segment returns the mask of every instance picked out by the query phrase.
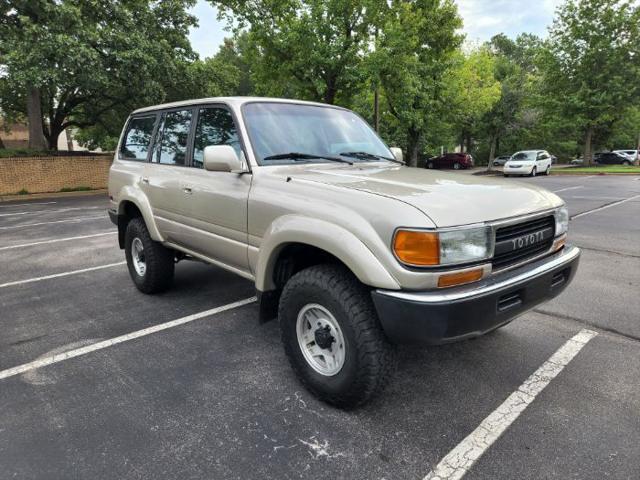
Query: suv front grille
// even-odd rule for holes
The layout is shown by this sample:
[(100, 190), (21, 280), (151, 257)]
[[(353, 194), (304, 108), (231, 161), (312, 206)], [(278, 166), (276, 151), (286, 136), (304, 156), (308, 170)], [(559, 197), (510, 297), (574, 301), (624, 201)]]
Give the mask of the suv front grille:
[(552, 245), (554, 237), (555, 222), (553, 214), (548, 216), (496, 229), (495, 252), (492, 262), (493, 270), (501, 269), (526, 260), (546, 252)]

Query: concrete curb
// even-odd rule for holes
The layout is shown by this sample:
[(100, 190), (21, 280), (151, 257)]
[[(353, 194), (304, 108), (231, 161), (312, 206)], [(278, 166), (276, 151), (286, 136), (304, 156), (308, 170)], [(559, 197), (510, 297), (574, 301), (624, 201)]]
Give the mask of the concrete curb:
[(107, 194), (107, 189), (98, 189), (96, 190), (65, 192), (59, 192), (39, 193), (20, 195), (12, 194), (14, 195), (4, 195), (0, 196), (0, 203), (2, 202), (18, 200), (27, 200), (49, 198), (55, 198), (72, 197)]

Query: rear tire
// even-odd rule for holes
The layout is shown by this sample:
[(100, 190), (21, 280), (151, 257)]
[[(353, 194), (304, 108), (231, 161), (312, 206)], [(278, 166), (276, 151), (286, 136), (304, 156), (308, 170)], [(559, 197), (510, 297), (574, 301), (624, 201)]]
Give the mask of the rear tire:
[(363, 404), (382, 391), (388, 382), (395, 367), (395, 349), (387, 340), (382, 330), (368, 289), (355, 278), (352, 273), (342, 266), (326, 264), (309, 267), (292, 276), (284, 287), (279, 306), (279, 322), (285, 352), (294, 371), (303, 385), (312, 393), (323, 401), (341, 408), (352, 408)]
[(432, 162), (427, 162), (426, 168), (429, 169), (434, 169), (434, 163)]
[(133, 219), (128, 223), (125, 234), (125, 254), (130, 275), (137, 288), (145, 294), (152, 294), (164, 291), (172, 285), (175, 267), (174, 252), (152, 239), (143, 219), (139, 217)]
[(453, 167), (456, 171), (457, 170), (461, 169), (461, 165), (457, 162), (455, 163), (454, 163)]

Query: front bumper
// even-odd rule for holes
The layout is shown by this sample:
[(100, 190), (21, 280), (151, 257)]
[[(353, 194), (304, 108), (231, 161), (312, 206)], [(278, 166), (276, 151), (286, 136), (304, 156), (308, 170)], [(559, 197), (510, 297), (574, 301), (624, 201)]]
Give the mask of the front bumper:
[(510, 271), (500, 273), (474, 284), (427, 292), (377, 290), (371, 293), (382, 326), (387, 336), (392, 342), (431, 345), (453, 342), (482, 335), (503, 325), (540, 304), (560, 294), (572, 280), (578, 267), (580, 250), (573, 246), (566, 246), (563, 250), (545, 258)]
[(509, 166), (505, 164), (503, 168), (503, 174), (524, 175), (530, 175), (534, 167), (531, 165)]

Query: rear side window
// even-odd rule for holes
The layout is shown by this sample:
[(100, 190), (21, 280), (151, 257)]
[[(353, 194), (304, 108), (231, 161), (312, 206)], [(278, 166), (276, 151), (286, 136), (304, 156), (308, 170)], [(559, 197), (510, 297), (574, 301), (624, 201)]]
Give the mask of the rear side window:
[(157, 158), (158, 163), (173, 165), (185, 165), (186, 163), (188, 138), (191, 124), (191, 118), (192, 114), (191, 110), (178, 111), (168, 112), (165, 114), (161, 132), (159, 136), (160, 139)]
[(227, 109), (218, 107), (200, 108), (198, 115), (198, 119), (195, 134), (195, 138), (192, 165), (197, 168), (203, 168), (204, 152), (205, 147), (217, 145), (228, 145), (234, 148), (239, 157), (241, 156), (241, 147), (236, 128), (231, 114)]
[(124, 137), (120, 151), (120, 157), (127, 160), (146, 161), (156, 120), (155, 116), (142, 117), (134, 118), (130, 120), (125, 137)]

